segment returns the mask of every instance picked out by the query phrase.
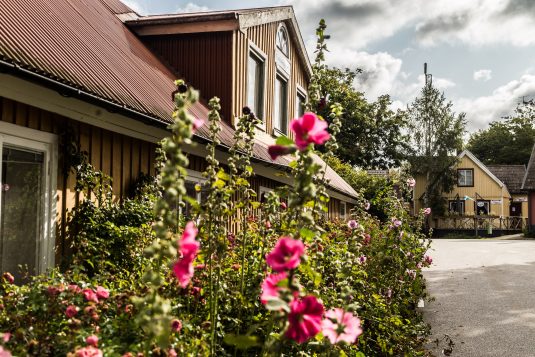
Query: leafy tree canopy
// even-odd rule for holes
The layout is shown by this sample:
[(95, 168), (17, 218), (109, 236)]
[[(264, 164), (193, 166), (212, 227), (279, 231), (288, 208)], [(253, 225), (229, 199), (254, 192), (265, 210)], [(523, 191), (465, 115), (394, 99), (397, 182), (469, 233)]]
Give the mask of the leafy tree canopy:
[(431, 207), (433, 212), (439, 215), (445, 212), (445, 203), (442, 192), (451, 192), (455, 183), (456, 173), (453, 167), (457, 160), (457, 154), (462, 148), (462, 137), (465, 130), (465, 113), (456, 115), (452, 110), (452, 103), (447, 101), (444, 94), (430, 84), (426, 84), (420, 94), (408, 108), (409, 127), (411, 134), (411, 140), (414, 153), (409, 160), (411, 164), (411, 173), (416, 176), (421, 175), (426, 178), (426, 188), (423, 198), (425, 207)]
[(472, 134), (466, 147), (485, 164), (527, 164), (529, 160), (532, 148), (535, 142), (535, 105), (533, 102), (523, 103), (518, 105), (513, 115), (502, 120), (491, 122), (488, 128)]
[(374, 169), (385, 169), (398, 166), (405, 159), (408, 148), (408, 139), (403, 129), (407, 127), (407, 119), (402, 111), (393, 112), (390, 108), (391, 100), (388, 95), (381, 96), (374, 102), (368, 102), (362, 93), (354, 89), (354, 79), (361, 70), (342, 70), (337, 68), (327, 67), (322, 70), (319, 81), (323, 95), (328, 94), (327, 102), (321, 101), (317, 112), (329, 121), (329, 103), (339, 102), (345, 110), (342, 120), (342, 130), (337, 136), (339, 147), (335, 154), (344, 161), (363, 168)]

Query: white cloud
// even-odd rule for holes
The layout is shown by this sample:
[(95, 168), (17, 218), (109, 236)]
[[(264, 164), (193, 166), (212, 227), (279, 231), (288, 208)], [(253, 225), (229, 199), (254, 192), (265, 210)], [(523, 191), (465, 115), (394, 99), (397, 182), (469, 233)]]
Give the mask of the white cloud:
[(490, 95), (476, 98), (461, 98), (454, 101), (454, 107), (459, 111), (467, 112), (468, 128), (469, 132), (484, 128), (492, 121), (497, 120), (504, 116), (511, 114), (518, 103), (522, 101), (522, 96), (532, 96), (535, 91), (535, 75), (529, 74), (524, 74), (520, 79), (511, 81), (508, 83), (495, 89)]
[(490, 80), (492, 77), (492, 71), (487, 69), (480, 69), (482, 70), (474, 71), (473, 75), (473, 79), (477, 81), (485, 81), (483, 82)]
[(137, 13), (141, 15), (143, 15), (147, 14), (147, 11), (138, 1), (134, 0), (121, 0), (125, 5), (129, 7)]
[(184, 6), (177, 8), (176, 12), (179, 13), (183, 13), (202, 12), (207, 11), (210, 9), (208, 7), (199, 5), (191, 2), (189, 2)]

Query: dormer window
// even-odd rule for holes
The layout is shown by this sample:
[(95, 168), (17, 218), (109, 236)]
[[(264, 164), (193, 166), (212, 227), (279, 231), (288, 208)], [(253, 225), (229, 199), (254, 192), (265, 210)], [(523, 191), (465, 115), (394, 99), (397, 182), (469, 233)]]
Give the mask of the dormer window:
[(289, 57), (289, 48), (288, 35), (286, 30), (284, 26), (280, 26), (280, 27), (277, 34), (276, 43), (277, 48), (287, 57)]

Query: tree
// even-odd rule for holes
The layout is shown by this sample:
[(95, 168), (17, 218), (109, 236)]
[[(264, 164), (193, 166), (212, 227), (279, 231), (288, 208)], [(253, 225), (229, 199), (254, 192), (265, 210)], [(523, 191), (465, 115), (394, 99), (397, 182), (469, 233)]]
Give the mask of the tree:
[(445, 212), (445, 200), (442, 195), (443, 192), (450, 192), (455, 184), (456, 174), (454, 167), (457, 160), (457, 154), (462, 148), (462, 139), (465, 129), (465, 113), (457, 115), (452, 111), (452, 102), (446, 102), (445, 95), (426, 81), (425, 85), (420, 94), (408, 108), (408, 115), (411, 138), (414, 154), (410, 157), (411, 171), (414, 176), (423, 175), (426, 179), (426, 185), (423, 199), (425, 207), (431, 207), (434, 213), (440, 215)]
[(535, 105), (532, 101), (518, 105), (513, 115), (505, 118), (505, 120), (491, 122), (488, 128), (472, 134), (466, 147), (485, 164), (528, 164), (532, 148), (535, 142)]
[(390, 108), (391, 100), (388, 95), (381, 96), (374, 102), (368, 102), (362, 93), (354, 89), (354, 79), (361, 70), (342, 70), (337, 68), (327, 67), (321, 71), (319, 82), (324, 100), (319, 103), (318, 113), (329, 121), (329, 103), (340, 103), (345, 111), (342, 118), (342, 130), (337, 136), (339, 148), (334, 154), (344, 161), (362, 168), (385, 169), (398, 166), (405, 158), (409, 147), (407, 137), (403, 132), (407, 125), (407, 121), (403, 111), (394, 112)]

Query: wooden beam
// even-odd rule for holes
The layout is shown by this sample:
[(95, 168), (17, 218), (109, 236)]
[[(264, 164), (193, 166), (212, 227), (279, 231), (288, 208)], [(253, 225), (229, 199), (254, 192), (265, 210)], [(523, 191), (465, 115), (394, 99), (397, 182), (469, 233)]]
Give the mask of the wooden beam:
[(167, 35), (191, 33), (218, 32), (227, 31), (233, 31), (239, 29), (239, 22), (235, 19), (230, 20), (212, 21), (194, 22), (171, 24), (139, 25), (131, 26), (131, 28), (137, 35), (142, 36), (163, 35)]

